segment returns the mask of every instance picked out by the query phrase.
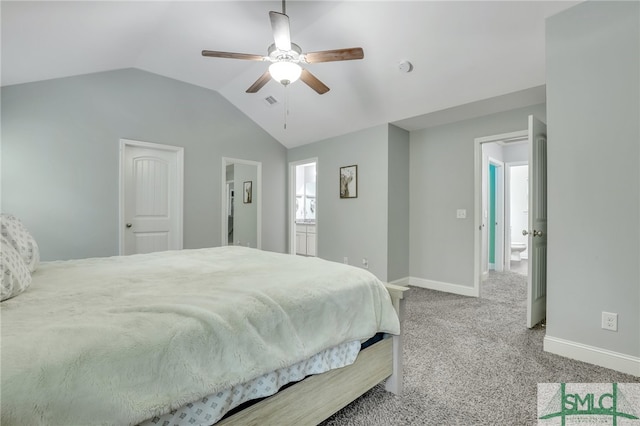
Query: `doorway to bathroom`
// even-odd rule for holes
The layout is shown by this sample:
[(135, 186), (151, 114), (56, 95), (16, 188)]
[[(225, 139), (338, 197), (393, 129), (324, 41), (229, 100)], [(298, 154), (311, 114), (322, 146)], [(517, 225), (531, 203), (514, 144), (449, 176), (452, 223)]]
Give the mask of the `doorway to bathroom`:
[[(474, 293), (479, 297), (481, 282), (490, 274), (525, 272), (527, 279), (527, 327), (531, 328), (545, 319), (546, 313), (546, 243), (547, 237), (546, 212), (546, 124), (529, 115), (527, 130), (479, 138), (475, 138), (475, 203), (474, 226), (476, 230), (474, 240)], [(499, 272), (505, 269), (510, 272)]]
[(526, 136), (514, 136), (510, 133), (508, 138), (481, 143), (482, 166), (480, 239), (481, 237), (481, 275), (484, 280), (490, 272), (513, 271), (524, 275), (528, 275), (526, 245), (526, 239), (520, 232), (527, 227), (528, 192), (527, 181), (528, 147)]
[(528, 161), (514, 161), (506, 164), (506, 180), (505, 197), (507, 201), (505, 204), (505, 215), (508, 219), (508, 224), (506, 228), (507, 233), (505, 241), (507, 248), (505, 259), (505, 269), (524, 275), (528, 274), (528, 240), (526, 235), (523, 235), (522, 230), (528, 229), (528, 206), (529, 202), (528, 179), (529, 168)]
[[(486, 169), (486, 179), (483, 179), (482, 194), (483, 203), (482, 210), (486, 219), (482, 221), (482, 272), (484, 277), (490, 271), (511, 271), (524, 275), (528, 275), (528, 260), (527, 237), (521, 233), (528, 228), (528, 180), (527, 139), (511, 141), (507, 144), (495, 142), (489, 142), (482, 145), (483, 154), (487, 154)], [(499, 161), (490, 155), (497, 156), (508, 161)]]
[(317, 256), (318, 217), (317, 212), (318, 207), (317, 180), (317, 158), (310, 159), (290, 163), (289, 174), (290, 212), (289, 216), (290, 244), (290, 253), (302, 256), (313, 257)]

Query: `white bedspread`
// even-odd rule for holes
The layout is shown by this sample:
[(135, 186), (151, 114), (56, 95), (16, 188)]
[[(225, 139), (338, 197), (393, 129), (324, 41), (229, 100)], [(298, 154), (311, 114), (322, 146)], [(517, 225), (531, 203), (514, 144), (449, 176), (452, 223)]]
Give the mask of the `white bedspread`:
[(56, 425), (135, 424), (220, 390), (297, 362), (325, 349), (346, 341), (367, 338), (379, 331), (399, 334), (399, 323), (384, 286), (372, 275), (364, 270), (315, 258), (304, 258), (238, 247), (224, 247), (41, 264), (28, 291), (1, 304), (1, 422), (3, 426), (47, 424)]

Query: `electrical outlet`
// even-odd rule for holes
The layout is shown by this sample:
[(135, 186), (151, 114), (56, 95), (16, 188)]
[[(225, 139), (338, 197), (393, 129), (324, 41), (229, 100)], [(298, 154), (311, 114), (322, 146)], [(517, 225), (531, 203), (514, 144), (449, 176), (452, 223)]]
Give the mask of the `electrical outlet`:
[(369, 265), (368, 263), (368, 259), (367, 258), (363, 258), (362, 260), (362, 264), (365, 269), (368, 269)]
[(343, 263), (345, 264), (349, 264), (348, 259), (348, 257), (343, 257)]
[(613, 331), (617, 331), (618, 329), (618, 314), (616, 313), (602, 312), (602, 329)]
[(466, 209), (457, 209), (456, 214), (456, 218), (461, 219), (465, 219), (467, 215), (467, 213)]

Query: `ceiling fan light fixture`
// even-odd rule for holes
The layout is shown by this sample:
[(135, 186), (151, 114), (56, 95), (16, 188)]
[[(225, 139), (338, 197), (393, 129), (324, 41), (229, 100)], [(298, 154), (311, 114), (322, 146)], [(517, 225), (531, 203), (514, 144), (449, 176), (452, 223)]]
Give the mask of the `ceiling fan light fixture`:
[(288, 61), (280, 61), (272, 63), (269, 67), (269, 72), (273, 79), (285, 86), (294, 82), (299, 79), (302, 71), (302, 68), (296, 63)]

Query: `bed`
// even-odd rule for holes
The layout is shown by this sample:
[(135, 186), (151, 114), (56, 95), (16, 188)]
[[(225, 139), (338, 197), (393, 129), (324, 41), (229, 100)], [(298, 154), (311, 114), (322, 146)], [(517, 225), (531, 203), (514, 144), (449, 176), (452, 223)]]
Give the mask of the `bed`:
[[(2, 324), (1, 357), (2, 424), (304, 424), (317, 424), (378, 383), (387, 380), (387, 390), (401, 393), (400, 316), (405, 288), (383, 284), (367, 271), (336, 263), (233, 246), (206, 249), (173, 251), (129, 256), (40, 263), (30, 272), (31, 284), (0, 304)], [(220, 414), (197, 420), (189, 419), (199, 411), (198, 404), (230, 389), (252, 389), (246, 384), (283, 370), (296, 370), (286, 380), (297, 383), (219, 421)], [(359, 352), (360, 343), (381, 332), (387, 337)], [(341, 354), (343, 360), (318, 367), (315, 360), (332, 358), (331, 353)], [(7, 264), (5, 247), (12, 243), (3, 237), (3, 262)], [(312, 365), (311, 373), (295, 366), (306, 363)], [(276, 377), (271, 394), (281, 386)]]

